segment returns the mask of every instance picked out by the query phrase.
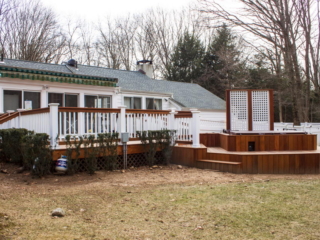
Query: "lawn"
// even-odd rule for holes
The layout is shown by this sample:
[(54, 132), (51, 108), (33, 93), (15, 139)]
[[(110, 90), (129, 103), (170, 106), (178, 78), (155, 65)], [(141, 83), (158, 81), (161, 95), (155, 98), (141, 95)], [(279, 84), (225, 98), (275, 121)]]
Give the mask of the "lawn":
[[(320, 239), (320, 225), (320, 181), (318, 177), (301, 177), (292, 179), (268, 177), (260, 180), (242, 181), (243, 175), (232, 175), (232, 181), (216, 182), (203, 179), (199, 181), (181, 181), (165, 183), (165, 181), (151, 182), (120, 181), (123, 175), (137, 180), (144, 174), (151, 179), (171, 177), (177, 174), (184, 174), (191, 177), (192, 172), (177, 172), (180, 170), (159, 170), (151, 172), (137, 170), (133, 173), (117, 173), (98, 175), (92, 178), (70, 183), (70, 177), (52, 177), (48, 180), (31, 180), (30, 175), (23, 179), (11, 181), (14, 187), (10, 188), (10, 175), (0, 190), (0, 239), (181, 239)], [(50, 212), (58, 206), (66, 210), (66, 216), (61, 218), (52, 218)], [(202, 170), (194, 170), (198, 174), (204, 173), (215, 178), (220, 176), (226, 178), (222, 173), (210, 172)]]

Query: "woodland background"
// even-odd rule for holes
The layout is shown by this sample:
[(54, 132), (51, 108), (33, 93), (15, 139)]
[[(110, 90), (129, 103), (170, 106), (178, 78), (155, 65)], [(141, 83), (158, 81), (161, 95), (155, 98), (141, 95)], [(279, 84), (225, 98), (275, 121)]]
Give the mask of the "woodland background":
[(0, 0), (0, 51), (7, 58), (59, 64), (72, 58), (83, 64), (117, 69), (136, 70), (136, 61), (144, 59), (153, 60), (154, 78), (197, 83), (223, 99), (225, 89), (250, 88), (262, 88), (275, 89), (275, 121), (300, 123), (301, 122), (320, 122), (320, 73), (319, 68), (320, 46), (320, 13), (319, 0), (234, 0), (239, 5), (238, 9), (230, 10), (221, 6), (219, 0), (198, 0), (197, 4), (189, 8), (178, 11), (169, 11), (161, 9), (150, 9), (142, 13), (133, 14), (120, 18), (111, 18), (107, 16), (101, 22), (90, 22), (78, 19), (67, 19), (42, 4), (40, 0)]

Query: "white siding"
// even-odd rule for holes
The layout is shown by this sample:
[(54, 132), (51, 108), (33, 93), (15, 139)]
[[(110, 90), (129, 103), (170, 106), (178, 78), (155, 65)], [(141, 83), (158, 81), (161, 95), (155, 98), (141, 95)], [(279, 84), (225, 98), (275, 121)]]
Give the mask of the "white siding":
[(200, 132), (204, 133), (207, 132), (222, 132), (222, 130), (226, 128), (226, 111), (201, 111), (200, 114)]

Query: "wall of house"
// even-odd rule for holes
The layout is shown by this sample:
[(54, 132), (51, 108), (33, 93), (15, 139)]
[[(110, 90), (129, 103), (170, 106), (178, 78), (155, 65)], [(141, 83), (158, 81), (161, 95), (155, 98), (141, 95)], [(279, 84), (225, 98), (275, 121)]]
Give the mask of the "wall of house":
[(226, 111), (224, 110), (214, 110), (210, 111), (206, 110), (201, 110), (200, 108), (200, 131), (201, 133), (212, 132), (222, 132), (226, 127)]
[[(146, 99), (148, 98), (161, 99), (162, 103), (162, 110), (167, 110), (174, 107), (178, 111), (183, 110), (174, 102), (170, 101), (171, 94), (160, 94), (143, 92), (121, 91), (121, 88), (84, 85), (72, 84), (53, 82), (33, 80), (28, 80), (5, 78), (0, 78), (0, 113), (4, 113), (4, 91), (7, 90), (15, 91), (40, 92), (41, 103), (39, 107), (43, 108), (48, 106), (48, 93), (57, 93), (74, 94), (78, 96), (78, 107), (85, 107), (85, 95), (102, 96), (109, 96), (111, 99), (111, 107), (114, 108), (124, 105), (124, 97), (139, 97), (142, 101), (142, 109), (146, 109)], [(225, 127), (225, 118), (226, 114), (225, 111), (213, 110), (211, 111), (199, 109), (200, 113), (200, 132), (221, 132)], [(24, 108), (23, 103), (23, 98), (21, 101), (22, 108)], [(9, 109), (13, 111), (17, 109)]]
[[(169, 100), (170, 94), (163, 94), (126, 92), (122, 92), (120, 88), (110, 87), (93, 86), (89, 85), (84, 85), (61, 83), (57, 83), (44, 81), (30, 80), (26, 80), (6, 78), (0, 78), (0, 113), (4, 113), (4, 91), (7, 90), (16, 91), (39, 92), (41, 97), (41, 102), (40, 107), (48, 107), (48, 93), (57, 93), (74, 94), (78, 95), (78, 107), (85, 107), (85, 101), (84, 99), (86, 95), (92, 95), (107, 96), (111, 97), (111, 107), (114, 108), (124, 105), (124, 97), (137, 97), (141, 98), (142, 102), (142, 109), (146, 109), (146, 98), (161, 99), (162, 103), (162, 109), (166, 110), (172, 107), (177, 107), (171, 105)], [(23, 104), (21, 108), (24, 108)], [(15, 108), (10, 110), (16, 110)]]
[(118, 104), (122, 105), (126, 105), (124, 101), (124, 98), (127, 97), (137, 98), (141, 98), (142, 108), (142, 109), (146, 109), (147, 108), (146, 103), (146, 99), (149, 98), (160, 99), (162, 103), (162, 107), (161, 105), (162, 110), (167, 110), (173, 107), (170, 103), (169, 99), (170, 95), (166, 94), (161, 94), (142, 92), (141, 93), (135, 92), (122, 91), (116, 96), (114, 101)]
[[(26, 80), (6, 78), (0, 78), (0, 113), (4, 111), (4, 91), (7, 90), (16, 91), (41, 92), (41, 107), (48, 107), (48, 93), (57, 93), (74, 94), (78, 95), (78, 107), (85, 107), (84, 97), (87, 95), (91, 95), (96, 96), (96, 95), (103, 96), (107, 96), (111, 97), (111, 107), (118, 107), (117, 103), (114, 103), (113, 100), (117, 94), (114, 87), (103, 87), (99, 86), (83, 85), (62, 83), (58, 83), (43, 81), (30, 80)], [(15, 108), (11, 110), (16, 110)]]

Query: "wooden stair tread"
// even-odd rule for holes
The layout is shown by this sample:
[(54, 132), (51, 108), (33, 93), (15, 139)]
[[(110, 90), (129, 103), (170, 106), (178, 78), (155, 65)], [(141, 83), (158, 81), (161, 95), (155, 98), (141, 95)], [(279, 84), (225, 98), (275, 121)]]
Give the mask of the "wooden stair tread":
[(212, 160), (201, 159), (197, 161), (200, 162), (206, 162), (213, 163), (226, 164), (235, 165), (239, 165), (242, 163), (240, 162), (234, 162), (228, 161)]

